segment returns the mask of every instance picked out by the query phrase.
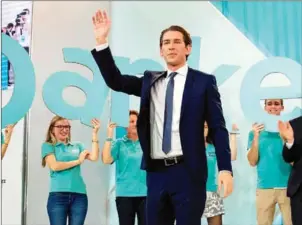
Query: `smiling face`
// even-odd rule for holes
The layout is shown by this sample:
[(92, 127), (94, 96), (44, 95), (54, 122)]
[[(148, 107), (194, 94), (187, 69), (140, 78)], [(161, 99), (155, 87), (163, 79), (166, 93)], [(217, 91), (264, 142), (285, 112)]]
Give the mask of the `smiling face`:
[(265, 112), (266, 110), (269, 114), (274, 115), (280, 115), (283, 110), (284, 110), (283, 101), (282, 99), (268, 99), (266, 100), (265, 101), (265, 108), (264, 106)]
[(52, 130), (53, 134), (56, 139), (57, 140), (61, 142), (66, 142), (66, 140), (68, 140), (70, 132), (70, 125), (68, 120), (64, 119), (65, 120), (60, 120), (55, 123)]

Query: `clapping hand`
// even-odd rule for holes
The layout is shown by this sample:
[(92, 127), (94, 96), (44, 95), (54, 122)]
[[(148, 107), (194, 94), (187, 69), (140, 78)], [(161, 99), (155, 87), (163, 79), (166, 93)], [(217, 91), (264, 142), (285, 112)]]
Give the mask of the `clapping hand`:
[(294, 132), (289, 122), (286, 122), (278, 121), (278, 125), (279, 133), (283, 140), (287, 142), (288, 143), (293, 143), (294, 139)]

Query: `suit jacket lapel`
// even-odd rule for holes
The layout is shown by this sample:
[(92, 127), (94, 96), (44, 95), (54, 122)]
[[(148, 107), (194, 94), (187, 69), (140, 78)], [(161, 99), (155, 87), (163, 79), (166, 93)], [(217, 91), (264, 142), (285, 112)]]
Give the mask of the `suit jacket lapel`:
[(151, 72), (151, 77), (147, 82), (146, 89), (143, 96), (141, 96), (141, 104), (146, 107), (149, 107), (150, 102), (150, 98), (151, 90), (152, 87), (155, 83), (157, 81), (161, 78), (166, 75), (167, 72), (166, 71), (163, 71), (159, 72)]
[[(188, 72), (187, 77), (185, 83), (183, 95), (182, 99), (181, 112), (180, 119), (181, 119), (184, 113), (186, 106), (187, 103), (189, 102), (192, 91), (193, 93), (194, 83), (194, 71), (190, 68), (188, 68)], [(167, 71), (161, 71), (163, 72), (158, 72), (152, 73), (152, 77), (148, 89), (145, 93), (146, 93), (149, 95), (150, 95), (152, 86), (154, 85), (156, 81), (157, 81), (167, 74)], [(147, 102), (145, 102), (148, 106), (150, 102), (149, 103), (149, 98), (147, 98), (148, 100)]]
[(164, 71), (160, 72), (152, 73), (152, 77), (150, 85), (150, 89), (154, 84), (154, 83), (164, 76), (166, 76), (167, 72), (168, 71)]
[(188, 72), (185, 83), (183, 95), (182, 99), (181, 112), (180, 119), (181, 119), (183, 115), (186, 108), (186, 105), (189, 101), (194, 88), (194, 71), (190, 68), (188, 68)]

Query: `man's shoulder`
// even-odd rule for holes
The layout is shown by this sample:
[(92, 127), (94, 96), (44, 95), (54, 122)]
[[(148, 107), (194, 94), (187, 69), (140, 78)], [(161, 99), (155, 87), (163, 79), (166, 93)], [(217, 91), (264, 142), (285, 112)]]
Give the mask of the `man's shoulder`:
[[(194, 69), (189, 67), (188, 72), (189, 73), (194, 73), (199, 78), (204, 80), (205, 79), (212, 80), (216, 77), (214, 75), (207, 73), (204, 72), (199, 70)], [(168, 71), (160, 71), (146, 70), (144, 73), (144, 77), (154, 77), (163, 75)]]
[(301, 116), (299, 117), (298, 117), (290, 121), (290, 123), (292, 127), (294, 132), (295, 140), (302, 145), (302, 116)]
[(189, 68), (189, 72), (193, 72), (194, 73), (200, 77), (206, 79), (213, 79), (214, 75), (207, 73), (204, 72), (199, 70), (194, 69), (190, 67)]
[(291, 125), (297, 125), (301, 127), (302, 127), (302, 116), (298, 117), (294, 119), (293, 119), (290, 121)]
[(301, 116), (299, 117), (298, 117), (290, 121), (290, 123), (294, 131), (294, 132), (301, 133), (302, 133), (302, 116)]
[(211, 74), (198, 70), (194, 69), (189, 67), (189, 72), (194, 73), (198, 79), (200, 79), (204, 82), (205, 80), (209, 81), (213, 81), (215, 78), (215, 76)]

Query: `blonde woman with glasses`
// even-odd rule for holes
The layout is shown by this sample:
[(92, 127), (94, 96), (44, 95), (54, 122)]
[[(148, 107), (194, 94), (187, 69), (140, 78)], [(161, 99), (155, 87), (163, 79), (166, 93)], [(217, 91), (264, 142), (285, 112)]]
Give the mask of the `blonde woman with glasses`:
[(93, 127), (92, 134), (92, 152), (86, 150), (82, 143), (71, 141), (71, 127), (68, 120), (59, 116), (55, 116), (51, 121), (49, 125), (45, 142), (42, 145), (42, 167), (48, 166), (50, 170), (50, 191), (47, 204), (47, 209), (50, 222), (50, 225), (66, 225), (68, 220), (68, 225), (83, 225), (86, 217), (88, 205), (88, 201), (86, 193), (86, 186), (81, 174), (81, 165), (85, 159), (92, 161), (97, 161), (99, 157), (99, 150), (98, 133), (100, 126), (100, 121), (94, 118), (91, 122)]

